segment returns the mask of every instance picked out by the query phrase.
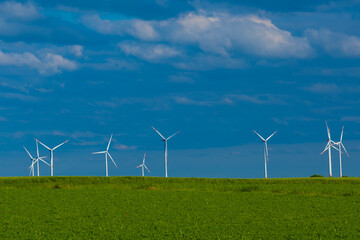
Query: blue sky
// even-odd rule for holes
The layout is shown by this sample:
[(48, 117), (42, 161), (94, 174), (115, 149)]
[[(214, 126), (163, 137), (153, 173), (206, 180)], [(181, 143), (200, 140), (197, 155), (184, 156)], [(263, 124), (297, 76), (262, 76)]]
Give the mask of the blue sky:
[[(52, 147), (66, 140), (71, 140), (55, 152), (54, 175), (92, 175), (101, 176), (105, 174), (104, 158), (89, 153), (105, 149), (110, 134), (115, 133), (111, 151), (119, 168), (110, 167), (108, 175), (140, 175), (140, 170), (135, 168), (141, 161), (143, 153), (147, 152), (149, 166), (153, 176), (164, 176), (162, 139), (150, 128), (154, 126), (167, 136), (181, 129), (180, 134), (169, 141), (169, 176), (186, 177), (264, 177), (263, 145), (252, 129), (265, 136), (279, 130), (270, 142), (269, 177), (304, 177), (314, 174), (328, 175), (327, 156), (319, 156), (327, 142), (325, 119), (329, 124), (332, 135), (336, 141), (340, 136), (341, 126), (345, 125), (344, 142), (351, 157), (343, 159), (343, 175), (359, 176), (360, 162), (360, 115), (359, 111), (360, 75), (360, 1), (241, 1), (170, 1), (166, 0), (118, 1), (63, 1), (59, 4), (53, 1), (0, 1), (0, 176), (27, 176), (30, 163), (22, 144), (35, 154), (35, 137)], [(333, 176), (338, 176), (338, 154), (333, 157)], [(51, 169), (41, 166), (41, 175), (49, 175)], [(44, 148), (40, 148), (42, 155), (48, 154)]]

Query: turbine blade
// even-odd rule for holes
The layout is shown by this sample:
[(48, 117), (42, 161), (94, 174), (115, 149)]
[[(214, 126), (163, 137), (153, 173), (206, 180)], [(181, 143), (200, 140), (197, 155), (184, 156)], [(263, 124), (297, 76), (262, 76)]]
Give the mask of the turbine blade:
[(331, 145), (331, 147), (340, 152), (341, 152), (341, 149), (336, 147), (333, 145)]
[(41, 157), (37, 159), (48, 165), (48, 166), (52, 166), (41, 158), (43, 157)]
[(254, 130), (253, 131), (264, 141), (266, 141), (261, 135)]
[(146, 166), (145, 164), (144, 166), (149, 173), (150, 173), (150, 171)]
[(143, 161), (143, 165), (145, 163), (146, 155), (146, 153), (144, 153)]
[(69, 141), (70, 140), (66, 140), (66, 141), (58, 145), (51, 150), (54, 150), (58, 148)]
[(267, 141), (278, 131), (276, 131), (268, 137), (265, 141)]
[(136, 167), (137, 168), (138, 168), (142, 166), (142, 164)]
[(175, 133), (166, 139), (167, 140), (171, 139), (173, 137), (179, 133), (181, 131), (179, 131)]
[(340, 142), (341, 146), (344, 150), (348, 157), (349, 157), (349, 155), (347, 151), (342, 142), (341, 143)]
[(164, 136), (163, 138), (163, 135), (157, 130), (152, 126), (152, 127), (160, 136), (163, 140), (166, 140)]
[(32, 156), (26, 148), (24, 145), (23, 147), (26, 151), (30, 157), (32, 159), (34, 158)]
[(36, 138), (35, 140), (46, 148), (51, 151), (53, 149), (51, 149), (47, 146), (38, 140)]
[(36, 140), (36, 144), (37, 154), (38, 159), (39, 157), (39, 153), (38, 142)]
[(112, 133), (108, 143), (107, 150), (108, 152), (108, 148), (109, 149), (112, 138), (113, 134)]
[(108, 156), (109, 156), (116, 167), (117, 169), (117, 166), (115, 162), (111, 156), (109, 152), (107, 152)]
[(328, 150), (330, 145), (328, 144), (330, 143), (328, 143), (325, 148), (320, 154), (321, 155), (326, 151)]
[(108, 152), (106, 151), (101, 151), (99, 152), (94, 152), (90, 154), (102, 154)]
[(34, 165), (36, 161), (32, 161), (32, 163), (29, 168), (33, 168), (33, 164)]
[(329, 140), (331, 140), (330, 130), (328, 126), (327, 121), (324, 122), (326, 122), (326, 126)]
[(267, 142), (265, 141), (266, 154), (267, 160), (268, 161), (269, 161), (269, 157), (268, 152)]
[(342, 126), (342, 130), (340, 139), (340, 143), (342, 143), (343, 134), (344, 128), (344, 126)]

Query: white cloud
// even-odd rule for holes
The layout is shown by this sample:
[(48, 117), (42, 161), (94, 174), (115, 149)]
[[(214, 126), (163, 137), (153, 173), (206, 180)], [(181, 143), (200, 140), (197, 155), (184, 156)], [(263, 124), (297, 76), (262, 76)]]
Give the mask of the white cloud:
[(0, 93), (0, 98), (13, 99), (22, 100), (20, 101), (34, 102), (39, 101), (39, 98), (37, 97), (32, 96), (28, 94), (16, 93), (7, 92), (4, 92)]
[(40, 15), (38, 12), (37, 8), (30, 2), (25, 3), (21, 3), (13, 1), (5, 1), (7, 2), (0, 3), (0, 18), (11, 18), (15, 20), (30, 20), (38, 18)]
[(360, 38), (352, 35), (348, 35), (341, 33), (332, 32), (326, 29), (315, 30), (313, 29), (309, 29), (305, 31), (305, 34), (310, 41), (329, 54), (333, 56), (360, 57)]
[(360, 123), (360, 116), (346, 116), (342, 118), (341, 121), (351, 122)]
[(112, 147), (118, 150), (132, 150), (136, 149), (136, 146), (129, 146), (122, 144), (116, 144)]
[(263, 57), (278, 58), (289, 57), (302, 58), (310, 56), (312, 51), (306, 39), (292, 36), (290, 32), (279, 29), (268, 19), (258, 17), (249, 15), (234, 15), (226, 13), (190, 13), (181, 17), (176, 21), (181, 25), (175, 29), (170, 35), (171, 40), (176, 42), (193, 43), (197, 44), (203, 51), (208, 52), (217, 53), (221, 55), (227, 55), (239, 52)]
[(332, 93), (336, 92), (340, 90), (338, 85), (337, 87), (337, 85), (333, 83), (328, 84), (316, 83), (318, 84), (314, 84), (306, 88), (304, 88), (308, 91), (318, 93)]
[(243, 102), (245, 102), (262, 105), (265, 104), (281, 104), (279, 105), (287, 104), (287, 102), (283, 99), (287, 97), (285, 96), (276, 95), (266, 94), (249, 95), (245, 94), (235, 94), (227, 96), (231, 99), (235, 101), (235, 100)]
[(138, 64), (135, 62), (123, 59), (106, 59), (105, 62), (93, 63), (86, 63), (81, 66), (86, 67), (90, 67), (95, 69), (98, 70), (106, 71), (111, 70), (133, 70), (137, 68), (138, 68)]
[(84, 50), (83, 46), (79, 45), (72, 45), (70, 48), (70, 52), (75, 55), (75, 56), (80, 57), (83, 55), (83, 50)]
[(141, 40), (166, 42), (170, 44), (178, 44), (186, 46), (197, 46), (205, 53), (217, 54), (221, 56), (239, 55), (244, 53), (261, 57), (278, 58), (304, 58), (308, 57), (312, 54), (312, 50), (306, 38), (302, 37), (295, 37), (289, 32), (278, 28), (268, 19), (252, 15), (235, 15), (224, 12), (210, 12), (201, 11), (199, 12), (191, 12), (178, 17), (160, 21), (146, 21), (135, 19), (115, 20), (117, 21), (104, 20), (97, 16), (88, 16), (83, 18), (83, 23), (89, 27), (103, 34), (124, 35), (128, 35)]
[(213, 99), (199, 100), (194, 100), (187, 97), (183, 97), (177, 96), (173, 98), (177, 104), (188, 105), (208, 106), (221, 105), (226, 105), (234, 103), (228, 98)]
[(63, 70), (74, 70), (78, 67), (75, 62), (67, 59), (58, 54), (48, 53), (40, 57), (40, 58), (29, 52), (21, 53), (5, 53), (0, 50), (0, 65), (5, 66), (15, 66), (22, 67), (24, 66), (37, 69), (40, 74), (45, 75), (50, 75), (54, 74), (59, 73)]
[(89, 27), (103, 34), (118, 35), (130, 35), (140, 39), (147, 40), (153, 40), (157, 39), (157, 34), (150, 21), (146, 21), (138, 19), (134, 19), (116, 20), (113, 21), (105, 19), (101, 19), (98, 15), (87, 15), (82, 18), (82, 22)]
[(233, 58), (229, 56), (224, 56), (204, 54), (199, 54), (195, 56), (187, 56), (179, 61), (170, 63), (172, 64), (176, 67), (180, 69), (187, 70), (206, 70), (219, 68), (236, 69), (243, 68), (247, 65), (246, 64), (242, 59), (234, 58)]
[(133, 43), (129, 43), (123, 42), (125, 43), (119, 43), (118, 45), (123, 52), (128, 55), (132, 55), (142, 59), (150, 61), (154, 61), (173, 57), (178, 56), (181, 54), (179, 51), (174, 48), (161, 44), (145, 44)]
[(67, 59), (61, 56), (62, 55), (48, 53), (45, 56), (42, 63), (38, 68), (40, 74), (49, 75), (55, 74), (57, 73), (61, 73), (62, 70), (67, 70), (69, 71), (77, 69), (77, 66), (75, 62)]

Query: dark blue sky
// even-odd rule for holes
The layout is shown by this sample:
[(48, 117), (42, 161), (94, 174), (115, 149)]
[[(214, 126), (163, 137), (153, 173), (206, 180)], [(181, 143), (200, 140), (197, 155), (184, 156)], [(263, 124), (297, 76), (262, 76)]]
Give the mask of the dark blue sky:
[[(140, 162), (144, 152), (148, 153), (148, 166), (154, 176), (164, 176), (161, 138), (150, 128), (154, 126), (166, 136), (181, 129), (180, 134), (169, 141), (169, 176), (220, 177), (263, 177), (263, 144), (251, 130), (255, 129), (265, 137), (278, 130), (269, 143), (270, 150), (269, 177), (303, 177), (315, 174), (328, 175), (327, 156), (319, 156), (327, 142), (325, 119), (329, 124), (334, 140), (339, 140), (341, 125), (345, 125), (344, 142), (350, 155), (343, 160), (343, 175), (359, 176), (360, 164), (360, 106), (360, 27), (360, 1), (240, 1), (190, 1), (147, 0), (141, 1), (111, 1), (61, 1), (7, 1), (0, 4), (0, 176), (27, 176), (30, 163), (22, 144), (35, 154), (34, 137), (52, 146), (69, 139), (69, 143), (55, 151), (54, 175), (104, 175), (105, 169), (103, 156), (89, 154), (94, 151), (105, 149), (110, 133), (114, 132), (114, 141), (110, 150), (119, 168), (110, 165), (109, 175), (140, 175), (140, 170), (135, 168)], [(334, 175), (338, 177), (338, 156), (333, 152)], [(51, 170), (42, 165), (41, 175), (49, 175)], [(41, 148), (42, 155), (48, 154), (46, 150)]]

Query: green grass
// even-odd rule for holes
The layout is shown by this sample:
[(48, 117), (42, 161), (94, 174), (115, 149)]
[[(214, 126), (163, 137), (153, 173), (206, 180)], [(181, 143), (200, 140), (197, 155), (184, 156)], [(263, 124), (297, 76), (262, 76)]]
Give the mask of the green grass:
[(19, 178), (0, 178), (0, 239), (360, 239), (360, 178), (331, 178), (266, 179), (211, 179), (189, 178), (112, 177), (108, 178), (98, 177), (23, 177)]

